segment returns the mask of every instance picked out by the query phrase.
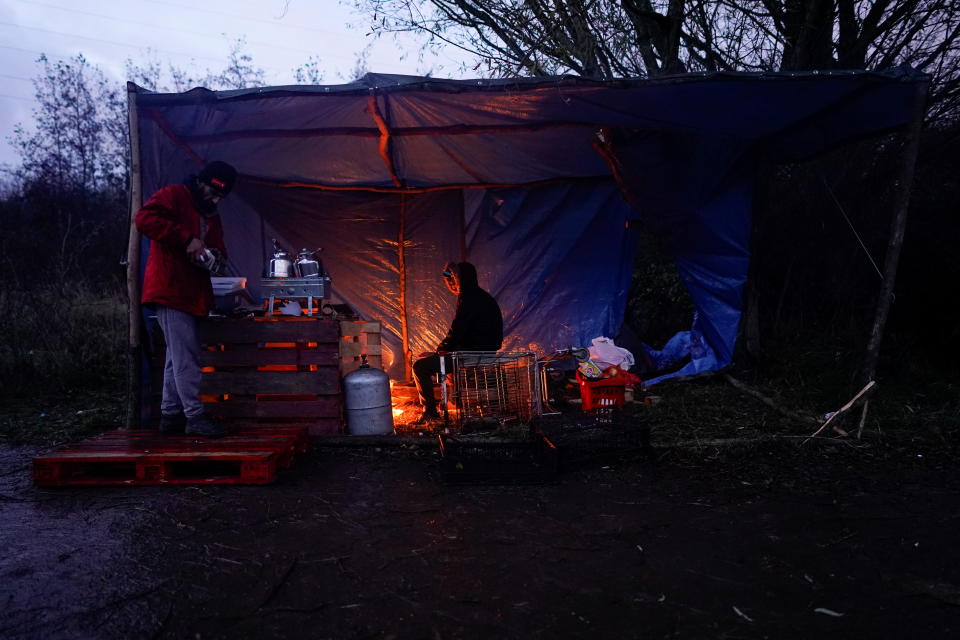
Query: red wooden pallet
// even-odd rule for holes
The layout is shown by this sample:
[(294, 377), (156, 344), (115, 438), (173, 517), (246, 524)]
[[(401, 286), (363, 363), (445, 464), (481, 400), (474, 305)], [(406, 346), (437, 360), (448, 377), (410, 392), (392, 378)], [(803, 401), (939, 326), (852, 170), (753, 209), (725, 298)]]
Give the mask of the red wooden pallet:
[(238, 434), (216, 439), (204, 439), (187, 436), (163, 436), (155, 431), (112, 431), (76, 444), (64, 450), (35, 458), (33, 474), (35, 484), (39, 486), (150, 485), (173, 484), (267, 484), (275, 481), (277, 470), (290, 465), (295, 451), (305, 451), (307, 439), (306, 430), (301, 427), (286, 427), (261, 433), (255, 428), (242, 430)]
[(131, 447), (136, 449), (165, 450), (179, 450), (192, 447), (234, 448), (242, 448), (250, 444), (275, 449), (281, 454), (280, 467), (285, 469), (293, 459), (293, 453), (307, 453), (310, 444), (308, 427), (304, 425), (253, 425), (240, 426), (236, 432), (225, 438), (211, 439), (199, 438), (183, 434), (162, 436), (155, 430), (117, 430), (104, 433), (74, 445), (70, 448), (95, 448), (108, 446), (115, 448)]
[(155, 431), (127, 432), (125, 436), (96, 438), (71, 445), (67, 450), (73, 452), (96, 452), (154, 454), (192, 452), (220, 452), (256, 450), (271, 451), (276, 454), (276, 465), (278, 469), (285, 469), (292, 465), (295, 448), (293, 436), (271, 438), (258, 436), (234, 435), (217, 439), (198, 438), (185, 435), (161, 436)]

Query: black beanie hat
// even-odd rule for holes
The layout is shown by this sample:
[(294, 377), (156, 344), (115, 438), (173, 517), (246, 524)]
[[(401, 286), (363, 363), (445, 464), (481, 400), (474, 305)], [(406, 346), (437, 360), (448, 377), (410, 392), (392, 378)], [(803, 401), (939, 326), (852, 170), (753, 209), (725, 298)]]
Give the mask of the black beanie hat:
[(199, 173), (197, 177), (199, 181), (209, 185), (219, 192), (223, 196), (228, 195), (232, 189), (235, 183), (237, 175), (236, 169), (232, 166), (222, 161), (212, 161), (205, 166)]

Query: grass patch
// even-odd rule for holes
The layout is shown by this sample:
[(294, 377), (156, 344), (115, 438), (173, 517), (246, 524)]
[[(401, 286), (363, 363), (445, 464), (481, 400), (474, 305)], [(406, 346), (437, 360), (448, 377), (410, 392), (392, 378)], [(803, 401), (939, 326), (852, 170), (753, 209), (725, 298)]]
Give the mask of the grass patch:
[[(812, 434), (825, 419), (824, 415), (838, 410), (860, 390), (854, 379), (863, 354), (825, 343), (806, 342), (781, 344), (768, 351), (763, 361), (749, 366), (735, 364), (726, 372), (761, 392), (785, 410), (817, 420), (813, 423), (787, 416), (735, 388), (720, 374), (662, 382), (646, 392), (661, 399), (658, 404), (633, 409), (646, 419), (651, 428), (655, 442), (667, 443), (730, 438), (759, 438), (763, 436), (783, 436), (801, 438)], [(903, 352), (891, 341), (880, 364), (877, 389), (872, 393), (862, 438), (865, 443), (888, 444), (922, 443), (951, 450), (960, 446), (960, 379), (956, 370), (926, 361), (915, 351)], [(862, 404), (858, 406), (833, 423), (850, 433), (850, 442), (856, 442)], [(820, 436), (836, 438), (837, 433), (827, 430)]]
[(121, 427), (125, 421), (125, 394), (88, 391), (62, 396), (39, 396), (21, 400), (6, 401), (0, 411), (0, 441), (12, 444), (41, 444), (60, 445), (76, 441), (95, 434)]
[(125, 299), (120, 289), (96, 290), (86, 286), (70, 287), (49, 286), (35, 291), (0, 291), (0, 306), (5, 312), (0, 317), (0, 383), (0, 440), (17, 443), (32, 442), (59, 443), (122, 424), (125, 390), (127, 317)]

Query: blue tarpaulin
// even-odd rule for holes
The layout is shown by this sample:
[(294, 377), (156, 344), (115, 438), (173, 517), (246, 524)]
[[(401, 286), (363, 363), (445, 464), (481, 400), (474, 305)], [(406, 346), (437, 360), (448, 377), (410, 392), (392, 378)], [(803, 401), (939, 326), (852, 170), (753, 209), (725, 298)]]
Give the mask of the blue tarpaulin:
[[(650, 354), (661, 368), (686, 363), (674, 375), (722, 368), (731, 362), (741, 314), (742, 294), (748, 270), (753, 172), (759, 157), (788, 161), (806, 157), (851, 139), (892, 130), (907, 123), (916, 87), (927, 77), (905, 68), (884, 72), (831, 72), (796, 74), (692, 74), (652, 80), (596, 81), (573, 77), (494, 80), (452, 80), (371, 74), (347, 85), (274, 87), (220, 92), (197, 89), (181, 94), (155, 94), (134, 87), (143, 194), (181, 179), (216, 158), (233, 164), (242, 176), (233, 195), (221, 204), (232, 268), (247, 279), (254, 294), (274, 237), (291, 249), (320, 247), (336, 299), (352, 306), (365, 318), (383, 321), (384, 365), (395, 379), (404, 376), (404, 355), (433, 349), (450, 323), (454, 302), (438, 275), (447, 260), (468, 260), (477, 265), (481, 285), (498, 299), (505, 315), (506, 346), (546, 352), (589, 343), (594, 336), (616, 336), (622, 321), (636, 246), (635, 221), (654, 231), (672, 254), (697, 311), (690, 327)], [(410, 338), (404, 346), (401, 327), (405, 320)]]

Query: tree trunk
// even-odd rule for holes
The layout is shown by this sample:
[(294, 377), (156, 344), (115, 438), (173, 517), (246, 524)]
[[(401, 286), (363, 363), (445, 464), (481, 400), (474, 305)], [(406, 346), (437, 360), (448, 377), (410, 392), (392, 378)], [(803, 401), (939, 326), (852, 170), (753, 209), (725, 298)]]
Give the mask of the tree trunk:
[(895, 203), (884, 267), (884, 277), (877, 303), (874, 320), (859, 380), (862, 385), (874, 379), (884, 330), (893, 298), (895, 281), (909, 207), (912, 182), (918, 155), (927, 97), (928, 83), (917, 83), (909, 128), (906, 131), (899, 178), (896, 185)]

